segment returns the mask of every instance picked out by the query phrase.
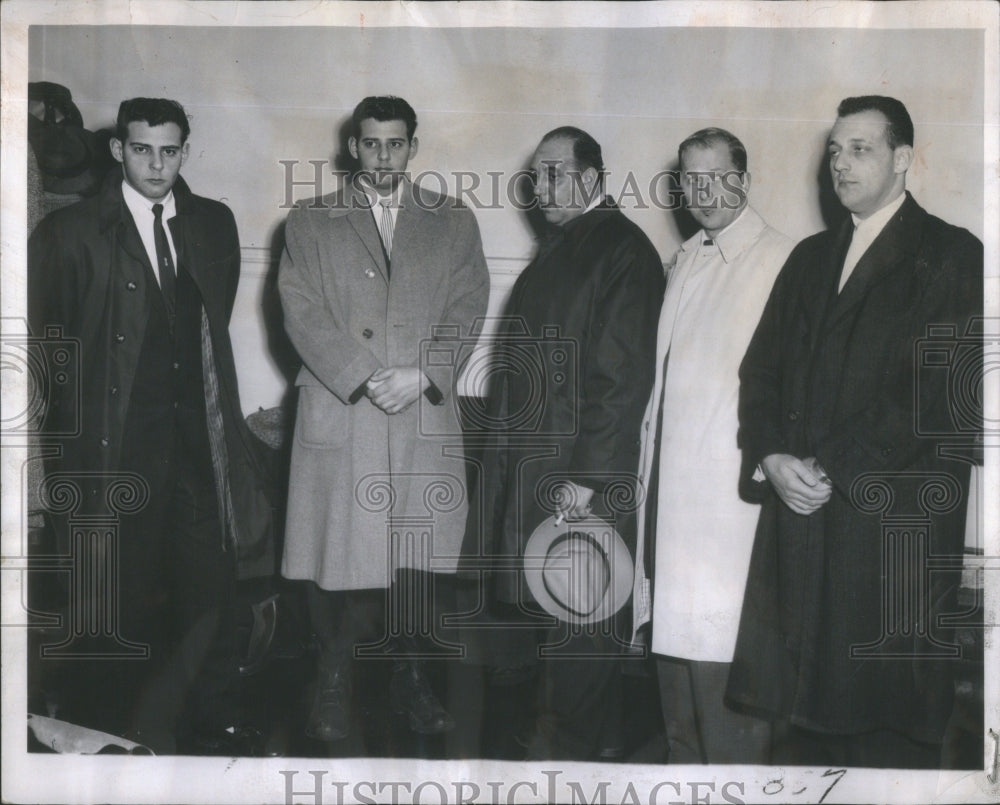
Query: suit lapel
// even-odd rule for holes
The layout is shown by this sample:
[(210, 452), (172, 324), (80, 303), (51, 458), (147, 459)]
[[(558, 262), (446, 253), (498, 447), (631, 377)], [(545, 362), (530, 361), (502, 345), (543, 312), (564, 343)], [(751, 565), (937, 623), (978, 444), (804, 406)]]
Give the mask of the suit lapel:
[(149, 260), (149, 257), (144, 246), (133, 218), (126, 204), (122, 201), (122, 216), (119, 226), (119, 235), (121, 246), (129, 256), (143, 265), (151, 273), (155, 272)]
[(425, 209), (414, 197), (413, 186), (408, 181), (400, 195), (400, 205), (393, 235), (393, 246), (391, 259), (393, 275), (398, 279), (404, 277), (410, 265), (433, 266), (436, 262), (432, 251), (442, 247), (435, 240), (433, 234), (433, 221), (435, 214), (429, 209)]
[(364, 193), (355, 189), (351, 186), (350, 192), (353, 196), (346, 201), (350, 206), (346, 217), (368, 252), (374, 265), (378, 270), (384, 281), (388, 283), (389, 273), (381, 240), (370, 207), (370, 201)]
[(416, 235), (421, 231), (420, 218), (422, 211), (415, 207), (408, 185), (400, 196), (400, 206), (398, 213), (393, 235), (392, 269), (394, 273), (404, 270), (408, 260), (415, 259), (419, 262), (419, 255), (414, 256), (413, 252), (420, 247)]
[(871, 288), (893, 273), (913, 247), (919, 237), (919, 222), (921, 210), (909, 196), (905, 202), (876, 238), (858, 262), (841, 292), (837, 296), (832, 308), (829, 323), (831, 328), (853, 311), (867, 296)]
[(199, 284), (201, 279), (198, 275), (198, 270), (193, 259), (189, 259), (188, 250), (186, 246), (186, 235), (188, 231), (186, 217), (178, 214), (166, 222), (176, 251), (176, 262), (175, 271), (179, 271), (181, 264), (195, 280)]
[[(829, 327), (836, 314), (836, 308), (838, 303), (837, 290), (844, 260), (850, 244), (853, 227), (850, 217), (841, 226), (834, 236), (830, 247), (823, 258), (817, 271), (815, 291), (806, 298), (806, 308), (809, 312), (803, 321), (817, 322), (816, 327), (803, 325), (809, 332), (810, 351), (817, 347), (820, 335)], [(810, 303), (816, 306), (809, 310)]]

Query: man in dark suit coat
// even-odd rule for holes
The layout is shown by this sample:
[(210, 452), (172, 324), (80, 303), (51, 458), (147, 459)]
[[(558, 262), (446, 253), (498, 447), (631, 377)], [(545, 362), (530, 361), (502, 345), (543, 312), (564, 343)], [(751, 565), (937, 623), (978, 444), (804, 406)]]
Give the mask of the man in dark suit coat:
[[(531, 263), (522, 272), (512, 290), (495, 344), (481, 482), (473, 494), (463, 551), (465, 560), (486, 557), (498, 563), (490, 583), (502, 609), (539, 611), (521, 570), (499, 570), (521, 556), (533, 530), (554, 513), (572, 520), (595, 514), (612, 522), (634, 555), (636, 486), (640, 423), (653, 382), (657, 324), (665, 283), (662, 264), (648, 237), (603, 194), (604, 167), (600, 145), (586, 131), (564, 126), (545, 134), (532, 159), (539, 208), (551, 226)], [(544, 643), (560, 645), (564, 655), (545, 663), (536, 732), (527, 738), (529, 759), (596, 760), (610, 735), (621, 704), (618, 655), (629, 634), (607, 622), (586, 628), (559, 622)], [(486, 663), (511, 670), (536, 664), (540, 649), (533, 630), (488, 631), (483, 638)]]
[(100, 625), (132, 655), (136, 646), (149, 646), (148, 662), (98, 660), (92, 688), (83, 692), (100, 709), (95, 726), (130, 733), (162, 750), (177, 749), (199, 753), (251, 751), (238, 703), (234, 592), (236, 579), (273, 573), (272, 514), (260, 461), (242, 416), (228, 325), (239, 277), (239, 245), (234, 216), (224, 204), (192, 194), (178, 174), (189, 153), (189, 124), (181, 104), (165, 99), (137, 98), (122, 102), (110, 151), (122, 168), (108, 176), (99, 195), (51, 214), (39, 224), (29, 243), (29, 309), (33, 331), (40, 336), (51, 326), (80, 345), (80, 371), (52, 397), (45, 421), (47, 433), (68, 433), (78, 404), (80, 428), (74, 437), (57, 440), (61, 453), (49, 468), (49, 482), (67, 476), (80, 496), (75, 516), (102, 515), (108, 506), (118, 506), (117, 577), (110, 580), (117, 593), (117, 621)]
[(939, 616), (955, 610), (959, 572), (927, 572), (928, 556), (961, 566), (970, 464), (946, 456), (939, 434), (955, 433), (956, 414), (976, 401), (956, 399), (947, 368), (920, 361), (921, 339), (950, 327), (951, 347), (969, 333), (969, 320), (982, 313), (983, 247), (972, 234), (926, 213), (904, 189), (906, 172), (913, 158), (913, 125), (903, 104), (892, 98), (870, 96), (843, 100), (829, 140), (829, 163), (837, 196), (853, 216), (842, 227), (807, 238), (796, 247), (780, 274), (740, 370), (740, 440), (744, 458), (740, 489), (762, 504), (727, 701), (777, 720), (773, 763), (838, 764), (890, 767), (936, 767), (952, 702), (954, 655)]

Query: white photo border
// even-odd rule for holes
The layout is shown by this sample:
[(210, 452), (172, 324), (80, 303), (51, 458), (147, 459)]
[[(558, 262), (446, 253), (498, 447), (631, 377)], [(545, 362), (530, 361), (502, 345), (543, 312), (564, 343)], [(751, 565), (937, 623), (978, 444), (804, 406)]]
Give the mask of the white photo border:
[[(395, 759), (200, 758), (43, 755), (26, 752), (25, 629), (16, 626), (23, 617), (21, 579), (16, 559), (22, 556), (24, 493), (20, 478), (27, 448), (15, 438), (2, 438), (2, 619), (3, 695), (2, 744), (3, 800), (13, 802), (173, 802), (252, 803), (385, 801), (394, 793), (400, 802), (449, 800), (521, 802), (569, 801), (575, 789), (602, 802), (950, 802), (1000, 802), (997, 768), (987, 768), (995, 748), (985, 734), (983, 772), (929, 772), (853, 769), (833, 780), (823, 769), (779, 769), (767, 767), (677, 766)], [(0, 313), (6, 332), (24, 319), (25, 307), (28, 25), (304, 26), (586, 28), (659, 27), (957, 29), (982, 30), (984, 37), (983, 225), (987, 317), (1000, 314), (1000, 118), (998, 12), (991, 2), (747, 2), (535, 3), (529, 2), (393, 3), (116, 1), (93, 2), (8, 0), (0, 5), (2, 97), (2, 176)], [(985, 610), (985, 729), (1000, 733), (1000, 505), (1000, 450), (986, 449), (984, 522)], [(1, 399), (4, 410), (24, 410), (25, 386), (5, 373)], [(1000, 419), (1000, 390), (991, 384), (984, 390), (987, 422)], [(308, 794), (318, 782), (322, 796)]]

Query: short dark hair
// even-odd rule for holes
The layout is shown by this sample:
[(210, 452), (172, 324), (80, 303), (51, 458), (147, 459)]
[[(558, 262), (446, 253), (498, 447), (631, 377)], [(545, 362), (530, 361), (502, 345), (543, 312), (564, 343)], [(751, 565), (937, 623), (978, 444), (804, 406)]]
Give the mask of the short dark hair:
[(731, 160), (734, 167), (739, 173), (743, 174), (747, 172), (748, 161), (746, 148), (738, 138), (727, 130), (715, 127), (708, 127), (693, 133), (680, 143), (678, 150), (678, 162), (682, 164), (684, 151), (691, 147), (710, 148), (719, 143), (725, 144), (728, 148)]
[(570, 126), (563, 126), (550, 131), (542, 137), (541, 144), (556, 139), (566, 139), (572, 141), (573, 157), (577, 167), (581, 172), (593, 167), (601, 178), (604, 174), (605, 168), (600, 144), (588, 133), (576, 127)]
[(116, 136), (122, 143), (126, 141), (128, 133), (128, 125), (132, 122), (142, 121), (153, 127), (169, 123), (175, 123), (181, 129), (181, 143), (185, 142), (190, 133), (190, 125), (186, 114), (181, 104), (174, 100), (162, 98), (147, 98), (139, 97), (120, 102), (116, 125)]
[(361, 137), (361, 122), (366, 119), (374, 119), (378, 121), (385, 121), (402, 120), (406, 126), (408, 140), (412, 140), (417, 126), (417, 117), (415, 111), (407, 101), (402, 98), (394, 96), (370, 96), (363, 99), (355, 108), (352, 115), (352, 133), (355, 138)]
[(840, 102), (837, 111), (838, 117), (843, 117), (867, 111), (877, 111), (882, 113), (887, 119), (886, 135), (889, 147), (894, 149), (902, 145), (913, 146), (914, 138), (914, 127), (908, 111), (902, 102), (892, 97), (875, 95), (848, 97)]

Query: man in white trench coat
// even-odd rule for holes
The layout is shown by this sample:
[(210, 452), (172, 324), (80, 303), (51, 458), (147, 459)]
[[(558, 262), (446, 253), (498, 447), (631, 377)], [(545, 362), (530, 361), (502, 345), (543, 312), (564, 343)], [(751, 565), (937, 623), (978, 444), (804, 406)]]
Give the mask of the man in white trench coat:
[(750, 180), (745, 147), (735, 136), (719, 128), (696, 131), (677, 149), (687, 209), (703, 228), (683, 244), (674, 259), (660, 316), (657, 343), (657, 376), (644, 419), (640, 475), (649, 497), (639, 513), (639, 546), (634, 603), (636, 629), (652, 617), (651, 649), (656, 656), (666, 734), (672, 763), (766, 763), (770, 740), (768, 723), (727, 710), (722, 700), (734, 650), (759, 507), (743, 502), (737, 493), (741, 456), (737, 443), (738, 369), (775, 279), (794, 243), (768, 225), (746, 202)]
[[(410, 183), (404, 171), (417, 150), (416, 115), (408, 103), (396, 97), (369, 97), (355, 108), (348, 147), (362, 169), (341, 192), (302, 204), (289, 215), (278, 282), (287, 331), (304, 364), (296, 380), (300, 393), (292, 454), (283, 576), (307, 581), (310, 620), (322, 644), (316, 690), (306, 732), (315, 739), (334, 740), (347, 736), (350, 724), (350, 672), (355, 646), (398, 634), (385, 642), (388, 652), (414, 655), (414, 624), (426, 623), (419, 596), (408, 592), (393, 599), (393, 614), (405, 603), (400, 623), (386, 623), (386, 592), (429, 572), (454, 573), (467, 512), (461, 432), (453, 399), (459, 347), (469, 337), (474, 320), (485, 315), (490, 283), (474, 214), (451, 199)], [(454, 726), (415, 661), (398, 661), (392, 675), (389, 694), (395, 710), (406, 715), (412, 730), (426, 734), (444, 732)]]

